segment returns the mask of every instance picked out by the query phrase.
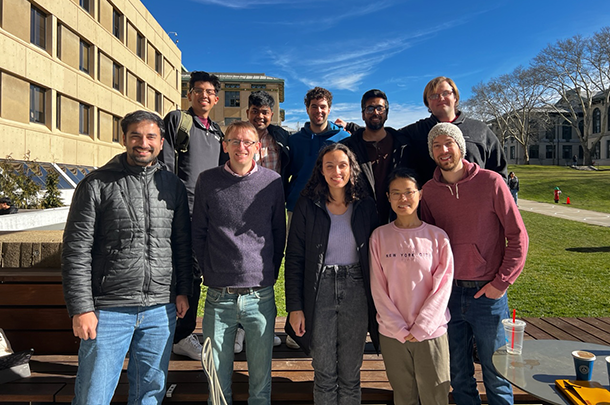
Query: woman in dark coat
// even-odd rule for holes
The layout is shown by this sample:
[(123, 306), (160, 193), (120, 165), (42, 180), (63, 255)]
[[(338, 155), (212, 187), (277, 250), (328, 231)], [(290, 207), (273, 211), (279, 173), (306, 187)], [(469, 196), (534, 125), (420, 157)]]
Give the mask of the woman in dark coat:
[(293, 215), (287, 244), (285, 268), (286, 292), (286, 303), (289, 316), (286, 326), (287, 333), (294, 338), (304, 351), (312, 356), (314, 372), (314, 403), (319, 404), (360, 404), (360, 371), (367, 331), (378, 350), (378, 333), (374, 306), (370, 290), (368, 247), (370, 235), (377, 225), (376, 205), (358, 183), (360, 170), (354, 155), (344, 144), (331, 144), (321, 150), (311, 177), (296, 205)]

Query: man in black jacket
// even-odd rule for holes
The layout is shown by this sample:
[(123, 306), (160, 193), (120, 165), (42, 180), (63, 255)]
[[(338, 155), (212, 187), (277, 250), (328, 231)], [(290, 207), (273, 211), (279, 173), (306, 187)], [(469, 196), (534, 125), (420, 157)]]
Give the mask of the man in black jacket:
[(365, 127), (357, 128), (350, 137), (344, 139), (340, 142), (348, 146), (355, 154), (362, 171), (362, 175), (364, 182), (368, 187), (369, 194), (375, 199), (380, 223), (389, 223), (391, 209), (388, 198), (386, 196), (388, 175), (395, 167), (408, 165), (405, 160), (407, 144), (406, 138), (391, 127), (383, 127), (389, 115), (389, 104), (386, 94), (380, 90), (374, 89), (366, 92), (361, 99), (362, 117), (365, 123)]
[[(202, 71), (195, 71), (191, 73), (187, 97), (192, 106), (185, 112), (192, 118), (192, 125), (189, 131), (188, 145), (179, 145), (179, 130), (183, 120), (182, 111), (178, 110), (169, 112), (164, 119), (166, 129), (163, 149), (159, 157), (169, 170), (177, 174), (186, 186), (191, 214), (194, 200), (195, 184), (200, 173), (219, 165), (223, 154), (221, 146), (221, 141), (224, 136), (219, 126), (209, 118), (209, 114), (218, 101), (218, 94), (221, 88), (220, 80), (215, 75)], [(201, 272), (195, 259), (193, 271), (193, 293), (189, 300), (189, 309), (184, 318), (178, 320), (174, 341), (173, 352), (188, 357), (200, 361), (202, 347), (196, 335), (193, 334), (196, 326), (197, 311), (201, 288)]]
[(189, 212), (185, 187), (175, 175), (165, 170), (157, 159), (163, 144), (163, 122), (156, 114), (145, 111), (137, 111), (126, 116), (121, 123), (126, 152), (116, 156), (105, 165), (91, 173), (80, 182), (74, 194), (64, 233), (62, 256), (62, 270), (64, 297), (73, 326), (74, 336), (81, 338), (74, 404), (110, 403), (120, 376), (126, 353), (130, 352), (127, 373), (130, 385), (129, 403), (161, 403), (164, 397), (171, 346), (177, 317), (183, 317), (188, 308), (188, 297), (192, 290), (192, 255)]

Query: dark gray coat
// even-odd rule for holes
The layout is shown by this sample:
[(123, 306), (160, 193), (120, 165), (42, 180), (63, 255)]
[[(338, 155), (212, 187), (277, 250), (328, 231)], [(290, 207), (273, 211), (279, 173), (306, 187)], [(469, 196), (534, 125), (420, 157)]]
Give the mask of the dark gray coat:
[[(330, 219), (323, 201), (314, 201), (306, 197), (300, 197), (293, 213), (286, 252), (285, 273), (286, 308), (288, 312), (303, 310), (307, 327), (303, 337), (297, 337), (288, 320), (286, 321), (285, 330), (301, 347), (309, 355), (310, 349), (314, 311), (321, 273), (324, 266), (324, 262), (330, 229)], [(378, 325), (376, 319), (376, 312), (370, 289), (369, 250), (369, 239), (372, 232), (378, 225), (375, 202), (371, 197), (354, 202), (351, 223), (358, 251), (359, 260), (364, 279), (369, 311), (369, 332), (375, 348), (379, 350)]]
[(104, 166), (90, 174), (79, 183), (74, 195), (64, 232), (62, 259), (62, 271), (64, 295), (70, 316), (108, 307), (137, 306), (149, 306), (173, 302), (176, 295), (192, 295), (192, 264), (190, 219), (185, 187), (177, 177), (157, 163), (149, 167), (129, 166), (124, 153), (116, 156)]

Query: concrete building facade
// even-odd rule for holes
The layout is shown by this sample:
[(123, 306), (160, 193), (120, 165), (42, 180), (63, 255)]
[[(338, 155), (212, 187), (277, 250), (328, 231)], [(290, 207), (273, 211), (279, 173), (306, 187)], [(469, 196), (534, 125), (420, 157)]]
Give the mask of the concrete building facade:
[(14, 159), (22, 159), (27, 156), (32, 160), (76, 165), (101, 166), (116, 154), (124, 151), (119, 122), (126, 113), (139, 109), (155, 111), (162, 116), (181, 105), (181, 51), (139, 0), (0, 0), (0, 48), (4, 51), (0, 61), (0, 159), (9, 155)]

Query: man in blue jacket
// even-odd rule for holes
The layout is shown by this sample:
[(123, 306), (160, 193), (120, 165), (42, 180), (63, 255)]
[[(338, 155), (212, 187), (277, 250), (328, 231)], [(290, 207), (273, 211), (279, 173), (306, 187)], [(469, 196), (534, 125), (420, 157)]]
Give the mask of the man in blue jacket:
[(286, 190), (286, 206), (290, 218), (292, 212), (302, 190), (311, 176), (320, 149), (328, 144), (338, 142), (350, 135), (340, 127), (329, 121), (328, 118), (332, 103), (332, 95), (330, 91), (320, 87), (316, 87), (306, 92), (305, 103), (310, 121), (298, 132), (289, 137), (290, 162), (287, 169), (287, 176), (291, 177)]

